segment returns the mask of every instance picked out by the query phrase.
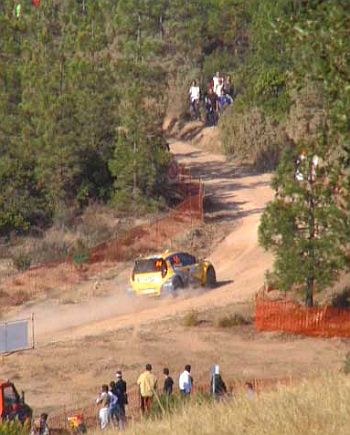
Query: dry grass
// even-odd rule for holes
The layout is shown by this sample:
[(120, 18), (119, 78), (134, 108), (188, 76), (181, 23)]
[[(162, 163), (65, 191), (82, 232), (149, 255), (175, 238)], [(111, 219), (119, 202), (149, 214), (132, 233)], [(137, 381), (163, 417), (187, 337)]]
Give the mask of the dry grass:
[[(132, 435), (207, 435), (212, 434), (233, 435), (238, 434), (261, 435), (299, 435), (303, 434), (314, 435), (326, 435), (330, 434), (345, 435), (349, 433), (350, 395), (350, 378), (343, 375), (325, 375), (317, 380), (311, 381), (305, 381), (293, 387), (282, 387), (278, 390), (264, 393), (252, 400), (248, 400), (244, 395), (239, 395), (233, 400), (223, 403), (204, 405), (191, 404), (177, 415), (169, 416), (157, 421), (146, 421), (132, 425), (125, 433)], [(98, 431), (90, 435), (98, 435)]]
[(233, 314), (225, 315), (225, 316), (218, 318), (215, 322), (215, 326), (216, 326), (220, 328), (229, 328), (237, 326), (248, 325), (252, 323), (251, 319), (248, 318), (239, 313), (235, 313)]
[(199, 316), (198, 318), (199, 314), (196, 310), (192, 310), (186, 314), (183, 319), (183, 325), (187, 327), (191, 327), (198, 326), (200, 323)]

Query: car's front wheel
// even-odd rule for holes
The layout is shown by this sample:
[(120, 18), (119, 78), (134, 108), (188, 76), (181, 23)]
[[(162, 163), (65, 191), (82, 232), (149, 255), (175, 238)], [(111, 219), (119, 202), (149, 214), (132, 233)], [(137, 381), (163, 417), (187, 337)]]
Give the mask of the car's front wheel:
[(207, 269), (206, 276), (206, 281), (205, 286), (208, 288), (213, 288), (216, 286), (217, 282), (216, 277), (216, 273), (213, 267), (211, 266)]

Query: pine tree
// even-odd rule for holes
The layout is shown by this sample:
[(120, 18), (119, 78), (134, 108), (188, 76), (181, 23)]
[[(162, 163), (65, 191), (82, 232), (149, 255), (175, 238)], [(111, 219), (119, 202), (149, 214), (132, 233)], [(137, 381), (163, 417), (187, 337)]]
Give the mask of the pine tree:
[(153, 197), (159, 196), (164, 185), (164, 170), (168, 158), (162, 146), (163, 141), (162, 122), (164, 115), (165, 103), (166, 75), (161, 66), (157, 65), (154, 58), (162, 43), (159, 28), (161, 10), (155, 8), (156, 3), (152, 2), (136, 0), (130, 0), (119, 3), (117, 11), (117, 24), (119, 44), (118, 61), (116, 65), (120, 81), (123, 85), (120, 96), (120, 102), (118, 135), (113, 157), (108, 164), (114, 179), (115, 192), (113, 198), (115, 203), (126, 207), (139, 206), (142, 202), (145, 206)]
[[(315, 292), (323, 289), (332, 284), (339, 274), (349, 263), (348, 245), (350, 238), (350, 222), (348, 213), (339, 207), (336, 191), (339, 181), (339, 174), (334, 169), (329, 161), (329, 152), (319, 144), (304, 145), (292, 150), (287, 150), (282, 158), (273, 181), (273, 186), (276, 192), (275, 198), (267, 207), (262, 217), (259, 229), (259, 240), (264, 248), (272, 250), (275, 255), (274, 269), (279, 285), (282, 290), (298, 289), (303, 288), (305, 292), (305, 302), (307, 306), (312, 306)], [(293, 163), (299, 158), (298, 164)]]

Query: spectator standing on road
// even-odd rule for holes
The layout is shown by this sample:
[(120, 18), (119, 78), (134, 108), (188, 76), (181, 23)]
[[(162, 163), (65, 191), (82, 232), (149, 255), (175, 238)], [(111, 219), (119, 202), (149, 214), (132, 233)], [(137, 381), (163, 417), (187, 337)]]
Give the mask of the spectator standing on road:
[(192, 80), (191, 86), (189, 90), (189, 94), (191, 109), (191, 114), (194, 119), (199, 119), (199, 111), (200, 93), (200, 89), (198, 85), (197, 84), (196, 80)]
[(218, 97), (211, 87), (210, 89), (209, 87), (207, 96), (205, 99), (205, 104), (207, 115), (207, 121), (209, 125), (214, 127), (216, 125), (218, 117), (219, 102)]
[(193, 379), (190, 373), (191, 371), (191, 365), (186, 365), (184, 371), (180, 374), (179, 381), (179, 387), (180, 391), (183, 396), (187, 396), (191, 394), (193, 385)]
[(221, 77), (218, 82), (218, 83), (214, 89), (215, 94), (219, 97), (221, 96), (223, 92), (223, 88), (224, 84), (223, 85), (223, 80)]
[(127, 385), (126, 381), (122, 378), (122, 373), (119, 369), (116, 373), (116, 379), (115, 388), (116, 394), (118, 398), (117, 409), (117, 414), (119, 418), (119, 428), (121, 431), (124, 427), (126, 419), (125, 405), (129, 404), (128, 403), (127, 389)]
[(149, 414), (154, 396), (156, 391), (157, 385), (157, 379), (152, 372), (152, 368), (151, 364), (146, 364), (145, 371), (138, 377), (137, 383), (139, 387), (140, 399), (140, 405), (142, 414)]
[(226, 97), (230, 102), (229, 104), (232, 104), (233, 102), (234, 89), (232, 84), (230, 75), (227, 75), (225, 78), (223, 85), (223, 92)]
[(108, 416), (109, 418), (108, 409), (109, 404), (108, 385), (103, 384), (101, 388), (101, 391), (97, 399), (96, 398), (96, 403), (99, 407), (98, 416), (101, 430), (105, 430), (108, 426), (109, 421)]
[(220, 95), (218, 94), (217, 93), (217, 89), (220, 83), (220, 80), (222, 83), (222, 78), (219, 71), (217, 71), (212, 80), (210, 86), (217, 95)]
[(169, 374), (169, 370), (168, 368), (164, 368), (163, 371), (164, 377), (165, 375), (163, 391), (165, 395), (169, 396), (172, 394), (173, 390), (173, 386), (174, 382), (172, 378)]

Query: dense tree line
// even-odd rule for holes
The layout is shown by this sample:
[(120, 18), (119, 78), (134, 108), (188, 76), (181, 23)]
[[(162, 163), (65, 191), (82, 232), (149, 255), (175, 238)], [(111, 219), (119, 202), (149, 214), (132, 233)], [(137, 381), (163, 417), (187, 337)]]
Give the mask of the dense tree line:
[(169, 78), (178, 78), (186, 86), (195, 73), (202, 77), (214, 68), (233, 65), (234, 59), (231, 55), (241, 43), (239, 35), (245, 19), (245, 12), (241, 1), (227, 0), (126, 0), (122, 1), (112, 0), (43, 0), (37, 8), (28, 0), (4, 0), (0, 6), (0, 83), (2, 119), (0, 129), (0, 235), (8, 235), (12, 230), (24, 232), (34, 225), (42, 226), (49, 225), (56, 214), (66, 207), (82, 208), (89, 202), (95, 200), (109, 202), (120, 208), (137, 208), (159, 199), (164, 190), (166, 164), (169, 158), (164, 151), (164, 141), (161, 125), (166, 110)]
[(24, 231), (32, 225), (48, 225), (59, 210), (68, 206), (82, 207), (92, 200), (111, 201), (125, 208), (141, 198), (157, 199), (162, 192), (162, 179), (168, 158), (164, 151), (161, 124), (165, 106), (166, 77), (163, 70), (149, 59), (154, 55), (152, 40), (159, 37), (146, 8), (148, 2), (84, 1), (67, 0), (63, 2), (52, 0), (41, 1), (40, 8), (31, 7), (30, 2), (22, 2), (22, 13), (18, 18), (15, 14), (12, 0), (5, 0), (0, 7), (0, 80), (1, 104), (0, 147), (0, 233), (6, 235), (12, 230)]
[[(185, 102), (190, 81), (198, 78), (204, 88), (216, 70), (232, 74), (236, 97), (234, 103), (218, 124), (227, 153), (248, 157), (261, 167), (278, 167), (274, 181), (276, 198), (265, 211), (260, 229), (261, 244), (276, 253), (275, 274), (281, 288), (305, 287), (309, 305), (314, 291), (331, 284), (340, 271), (348, 267), (350, 131), (349, 125), (350, 81), (350, 13), (347, 0), (102, 0), (42, 0), (39, 8), (32, 7), (29, 0), (18, 1), (22, 6), (20, 17), (16, 15), (13, 0), (3, 0), (0, 4), (0, 234), (7, 235), (11, 230), (24, 231), (34, 225), (49, 225), (58, 210), (72, 205), (82, 208), (91, 200), (107, 202), (121, 208), (139, 208), (159, 199), (164, 189), (167, 161), (161, 124), (166, 112), (169, 82)], [(298, 170), (302, 172), (303, 183), (295, 179), (295, 163), (303, 152), (306, 157)], [(317, 169), (311, 167), (315, 155), (320, 163)]]

